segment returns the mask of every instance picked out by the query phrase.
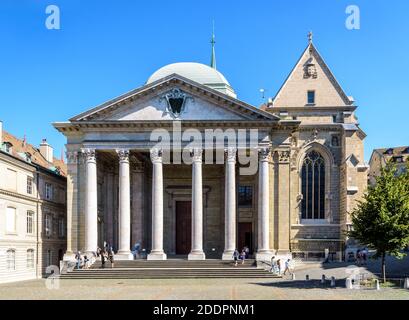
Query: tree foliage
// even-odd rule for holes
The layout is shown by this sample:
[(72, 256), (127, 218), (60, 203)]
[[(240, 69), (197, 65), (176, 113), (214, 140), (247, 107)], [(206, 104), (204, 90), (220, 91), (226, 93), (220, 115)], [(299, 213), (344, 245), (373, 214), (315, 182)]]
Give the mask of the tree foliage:
[(406, 171), (398, 175), (397, 168), (392, 162), (388, 162), (386, 166), (381, 171), (381, 175), (376, 178), (376, 184), (369, 187), (362, 200), (358, 202), (357, 207), (351, 212), (352, 224), (352, 230), (347, 234), (369, 248), (376, 250), (374, 258), (382, 257), (383, 263), (383, 269), (382, 273), (384, 273), (384, 258), (386, 254), (390, 254), (399, 258), (403, 257), (402, 249), (406, 247), (409, 243), (409, 162)]

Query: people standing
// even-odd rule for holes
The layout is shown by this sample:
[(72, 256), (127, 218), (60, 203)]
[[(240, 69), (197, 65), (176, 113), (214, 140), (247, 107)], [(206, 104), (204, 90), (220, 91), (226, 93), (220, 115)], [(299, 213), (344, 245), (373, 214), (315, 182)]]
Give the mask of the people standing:
[(281, 275), (281, 259), (278, 259), (276, 263), (277, 265), (278, 276), (279, 275)]
[(76, 262), (77, 260), (77, 266), (76, 264), (77, 269), (80, 269), (81, 263), (81, 255), (80, 251), (78, 251), (75, 256)]
[(114, 254), (112, 250), (110, 250), (108, 256), (108, 258), (111, 264), (111, 268), (114, 268)]
[(103, 251), (101, 253), (101, 268), (104, 269), (105, 267), (105, 262), (106, 258), (105, 260), (105, 255)]
[(271, 265), (270, 272), (271, 272), (275, 273), (276, 271), (276, 265), (275, 256), (272, 256), (271, 259)]
[(239, 249), (235, 249), (233, 255), (234, 262), (234, 266), (237, 266), (238, 261), (240, 254), (238, 250)]

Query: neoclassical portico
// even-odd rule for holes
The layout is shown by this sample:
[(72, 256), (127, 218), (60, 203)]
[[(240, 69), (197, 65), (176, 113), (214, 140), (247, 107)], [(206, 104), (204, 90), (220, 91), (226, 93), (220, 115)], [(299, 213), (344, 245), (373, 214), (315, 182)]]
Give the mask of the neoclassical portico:
[[(133, 260), (131, 238), (132, 229), (131, 218), (131, 171), (129, 158), (131, 150), (127, 149), (114, 149), (118, 163), (118, 194), (118, 246), (115, 259), (124, 260)], [(153, 148), (149, 151), (152, 171), (151, 216), (151, 250), (147, 256), (147, 260), (167, 260), (167, 255), (164, 249), (164, 191), (163, 168), (163, 149)], [(100, 244), (98, 242), (98, 215), (97, 217), (99, 199), (97, 190), (98, 186), (97, 177), (98, 158), (96, 149), (87, 148), (80, 151), (76, 159), (83, 159), (78, 163), (85, 163), (85, 226), (84, 249), (87, 254), (92, 254)], [(191, 247), (187, 259), (192, 260), (205, 260), (205, 255), (203, 248), (203, 222), (204, 218), (202, 163), (203, 149), (194, 147), (191, 151), (191, 168), (192, 172), (191, 191)], [(237, 148), (230, 147), (224, 150), (225, 156), (224, 172), (225, 172), (224, 248), (222, 259), (231, 260), (234, 251), (237, 247), (237, 237), (236, 168)], [(266, 256), (270, 254), (269, 232), (268, 223), (269, 215), (268, 202), (262, 194), (269, 193), (268, 164), (268, 159), (271, 149), (263, 146), (260, 150), (259, 187), (259, 236), (257, 254)], [(107, 228), (116, 227), (112, 225)], [(112, 229), (110, 233), (115, 233)]]

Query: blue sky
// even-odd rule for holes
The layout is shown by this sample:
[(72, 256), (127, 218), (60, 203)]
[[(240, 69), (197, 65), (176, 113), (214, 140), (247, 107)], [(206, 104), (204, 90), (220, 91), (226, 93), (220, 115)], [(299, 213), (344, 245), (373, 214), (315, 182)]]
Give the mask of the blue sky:
[[(274, 96), (307, 44), (307, 34), (310, 29), (314, 32), (314, 42), (347, 94), (354, 97), (358, 106), (358, 115), (361, 127), (368, 135), (365, 144), (365, 158), (369, 159), (373, 147), (409, 145), (409, 1), (356, 0), (262, 1), (235, 0), (231, 1), (175, 1), (33, 0), (0, 0), (0, 118), (4, 123), (4, 128), (19, 137), (26, 135), (29, 142), (38, 145), (42, 138), (47, 138), (59, 156), (66, 140), (51, 126), (52, 122), (63, 121), (109, 99), (142, 85), (153, 72), (165, 64), (182, 61), (210, 62), (212, 20), (215, 20), (217, 67), (227, 78), (238, 94), (239, 99), (258, 106), (262, 103), (259, 89), (265, 87), (267, 96)], [(45, 27), (46, 7), (52, 3), (61, 9), (61, 30), (49, 30)], [(349, 30), (345, 27), (346, 7), (351, 4), (359, 5), (361, 17), (360, 30)]]

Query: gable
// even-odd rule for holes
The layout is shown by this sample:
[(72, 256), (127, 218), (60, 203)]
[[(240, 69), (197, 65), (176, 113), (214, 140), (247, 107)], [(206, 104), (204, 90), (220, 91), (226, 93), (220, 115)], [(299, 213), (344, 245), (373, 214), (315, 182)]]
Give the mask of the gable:
[[(71, 122), (86, 121), (128, 121), (139, 120), (146, 121), (169, 120), (218, 120), (222, 121), (229, 120), (269, 120), (278, 121), (279, 118), (271, 114), (256, 108), (239, 100), (191, 80), (175, 74), (173, 74), (113, 99), (103, 104), (70, 119)], [(184, 96), (184, 110), (180, 114), (175, 116), (173, 110), (168, 102), (169, 98), (173, 96), (175, 90)]]
[(274, 99), (273, 104), (274, 107), (299, 107), (310, 106), (307, 102), (307, 91), (315, 91), (315, 102), (313, 106), (321, 107), (342, 106), (349, 106), (354, 102), (349, 99), (312, 43), (310, 43), (293, 69)]
[(186, 97), (182, 111), (178, 117), (174, 116), (167, 101), (164, 97), (170, 90), (164, 90), (156, 95), (135, 100), (130, 102), (118, 109), (96, 120), (117, 120), (121, 121), (144, 120), (150, 121), (153, 120), (172, 120), (177, 118), (179, 120), (244, 120), (248, 118), (229, 109), (210, 102), (197, 95), (186, 93)]

